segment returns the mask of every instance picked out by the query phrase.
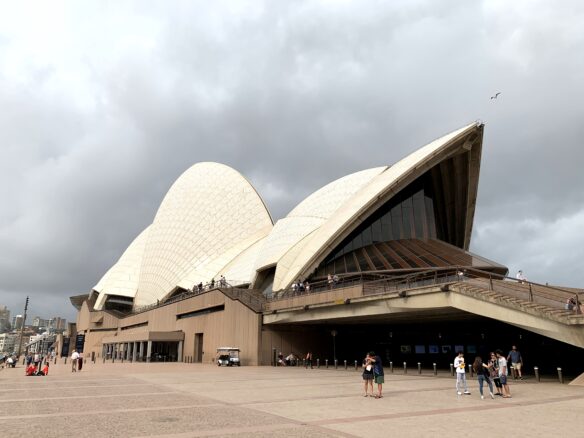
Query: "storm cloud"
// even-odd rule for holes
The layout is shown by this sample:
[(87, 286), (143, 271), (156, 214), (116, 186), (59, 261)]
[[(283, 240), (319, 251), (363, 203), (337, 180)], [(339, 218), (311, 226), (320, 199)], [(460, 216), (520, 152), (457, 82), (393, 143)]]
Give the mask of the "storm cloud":
[(584, 148), (584, 86), (584, 5), (577, 1), (450, 1), (146, 2), (2, 2), (0, 18), (0, 302), (20, 314), (26, 294), (31, 296), (30, 315), (74, 317), (67, 297), (88, 292), (131, 242), (152, 220), (165, 193), (180, 174), (197, 161), (217, 161), (233, 167), (251, 180), (277, 220), (305, 197), (332, 180), (358, 170), (393, 163), (433, 139), (477, 119), (486, 123), (479, 193), (471, 250), (508, 266), (512, 273), (521, 268), (532, 281), (583, 287), (584, 271), (579, 265), (584, 257)]

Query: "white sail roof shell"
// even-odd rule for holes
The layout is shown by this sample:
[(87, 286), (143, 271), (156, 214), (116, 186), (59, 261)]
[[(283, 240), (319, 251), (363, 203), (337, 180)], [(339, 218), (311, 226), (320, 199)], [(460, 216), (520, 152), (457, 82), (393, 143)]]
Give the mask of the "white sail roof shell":
[(472, 132), (479, 124), (475, 122), (435, 140), (412, 153), (373, 178), (337, 209), (332, 216), (309, 236), (297, 243), (293, 251), (281, 260), (277, 267), (273, 285), (274, 290), (284, 289), (290, 286), (297, 278), (304, 277), (314, 269), (324, 254), (333, 249), (340, 235), (344, 235), (346, 230), (353, 229), (366, 218), (361, 216), (394, 189), (399, 190), (401, 181), (410, 174), (421, 168), (434, 157), (440, 154), (455, 141)]

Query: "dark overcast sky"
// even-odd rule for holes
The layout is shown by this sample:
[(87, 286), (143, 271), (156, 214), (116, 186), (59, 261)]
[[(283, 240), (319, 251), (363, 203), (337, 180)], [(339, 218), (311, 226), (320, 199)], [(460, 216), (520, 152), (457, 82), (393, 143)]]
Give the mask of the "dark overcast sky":
[[(351, 172), (392, 163), (435, 138), (477, 119), (486, 122), (478, 202), (471, 250), (508, 266), (513, 276), (520, 267), (532, 281), (584, 288), (584, 144), (584, 1), (412, 1), (388, 1), (110, 2), (1, 2), (0, 17), (0, 304), (8, 305), (14, 314), (21, 313), (25, 295), (31, 295), (30, 316), (75, 315), (67, 297), (89, 291), (138, 233), (150, 223), (167, 189), (182, 172), (198, 161), (216, 161), (230, 165), (247, 177), (262, 195), (275, 219), (283, 216), (302, 199), (325, 184)], [(497, 101), (489, 97), (500, 90)]]

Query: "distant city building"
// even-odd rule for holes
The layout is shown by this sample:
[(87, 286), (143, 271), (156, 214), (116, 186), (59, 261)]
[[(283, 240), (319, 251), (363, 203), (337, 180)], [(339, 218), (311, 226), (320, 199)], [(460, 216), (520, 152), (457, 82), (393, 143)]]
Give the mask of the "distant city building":
[(34, 319), (33, 317), (32, 326), (34, 327), (38, 327), (47, 328), (49, 325), (49, 321), (51, 320), (44, 319), (38, 316), (37, 315)]
[(12, 318), (12, 329), (15, 330), (20, 330), (22, 327), (23, 320), (23, 316), (21, 315), (17, 315)]
[(15, 351), (15, 344), (18, 337), (18, 335), (14, 334), (7, 333), (3, 333), (1, 334), (0, 335), (0, 352), (9, 353), (11, 353)]
[(4, 307), (0, 307), (0, 332), (4, 332), (9, 331), (11, 327), (10, 312), (6, 306), (2, 306)]
[(48, 328), (54, 331), (64, 331), (66, 328), (66, 319), (64, 318), (58, 317), (54, 317), (49, 320), (48, 324)]

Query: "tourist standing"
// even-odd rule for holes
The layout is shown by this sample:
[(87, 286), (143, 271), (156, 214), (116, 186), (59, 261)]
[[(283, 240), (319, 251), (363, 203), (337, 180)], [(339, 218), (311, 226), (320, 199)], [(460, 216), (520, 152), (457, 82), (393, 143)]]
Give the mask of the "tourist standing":
[(514, 344), (509, 352), (507, 358), (507, 362), (511, 361), (513, 372), (513, 378), (523, 380), (522, 373), (522, 368), (523, 362), (521, 353), (517, 349), (517, 348)]
[(373, 366), (374, 381), (377, 385), (378, 393), (374, 398), (383, 398), (382, 391), (382, 387), (384, 383), (384, 372), (381, 357), (377, 355), (372, 350), (368, 355)]
[(457, 376), (456, 386), (457, 394), (462, 396), (462, 389), (464, 389), (464, 394), (469, 395), (471, 394), (468, 388), (466, 379), (465, 366), (464, 356), (462, 351), (459, 351), (458, 355), (454, 360), (454, 366), (456, 370), (456, 378)]
[[(362, 376), (364, 383), (364, 397), (370, 396), (372, 397), (374, 396), (373, 389), (374, 372), (373, 371), (373, 364), (370, 357), (368, 353), (363, 361), (363, 372)], [(370, 393), (369, 395), (368, 387), (370, 387)]]
[(481, 357), (477, 356), (473, 364), (473, 368), (477, 375), (478, 380), (481, 399), (484, 399), (483, 388), (484, 382), (486, 381), (488, 385), (489, 389), (489, 394), (492, 399), (494, 399), (493, 389), (493, 385), (490, 378), (490, 371), (488, 365), (484, 364)]
[(498, 371), (498, 360), (495, 353), (491, 351), (490, 355), (490, 359), (488, 362), (491, 378), (495, 385), (496, 391), (495, 395), (499, 396), (503, 395), (502, 391), (502, 387), (499, 376)]
[(526, 276), (524, 275), (522, 270), (519, 270), (517, 274), (516, 273), (516, 278), (520, 283), (524, 283), (528, 281)]
[(496, 355), (498, 359), (499, 372), (499, 376), (503, 391), (503, 398), (511, 398), (510, 390), (507, 381), (507, 376), (508, 372), (507, 367), (507, 361), (503, 355), (503, 352), (500, 350), (496, 350)]

